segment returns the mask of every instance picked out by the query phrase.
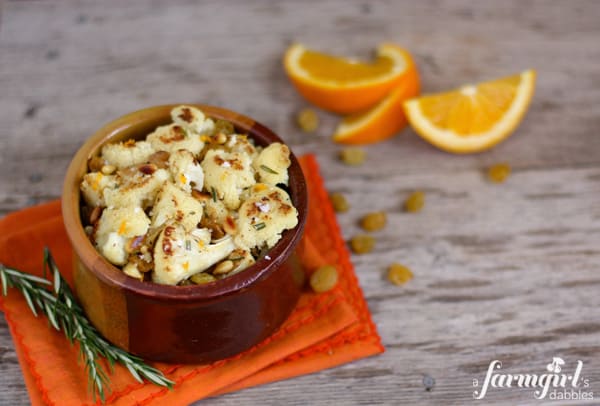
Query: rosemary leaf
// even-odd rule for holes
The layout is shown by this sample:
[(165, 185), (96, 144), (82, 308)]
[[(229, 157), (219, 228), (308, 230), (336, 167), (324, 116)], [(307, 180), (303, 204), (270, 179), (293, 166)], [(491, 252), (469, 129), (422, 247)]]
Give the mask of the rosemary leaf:
[(269, 173), (277, 175), (280, 174), (271, 168), (265, 165), (260, 165), (260, 168)]
[[(58, 330), (62, 330), (66, 338), (72, 343), (77, 340), (80, 350), (80, 356), (88, 376), (88, 387), (95, 401), (97, 396), (104, 403), (106, 394), (110, 389), (110, 381), (104, 366), (100, 363), (101, 358), (106, 359), (112, 373), (114, 364), (118, 362), (126, 367), (134, 378), (141, 382), (145, 379), (157, 385), (172, 388), (174, 383), (165, 377), (161, 371), (144, 363), (142, 359), (114, 346), (103, 338), (87, 319), (82, 309), (75, 299), (73, 292), (61, 275), (47, 247), (44, 251), (43, 271), (44, 279), (0, 264), (0, 281), (2, 285), (2, 295), (7, 296), (9, 287), (14, 287), (20, 290), (33, 314), (37, 317), (38, 311), (46, 315), (52, 327)], [(50, 280), (46, 279), (48, 270), (51, 274)]]
[(5, 273), (5, 269), (4, 265), (0, 264), (0, 275), (2, 286), (2, 292), (3, 296), (6, 296), (7, 295), (8, 283), (7, 277)]
[(255, 224), (254, 223), (254, 228), (257, 230), (261, 230), (265, 228), (266, 226), (267, 225), (263, 222)]

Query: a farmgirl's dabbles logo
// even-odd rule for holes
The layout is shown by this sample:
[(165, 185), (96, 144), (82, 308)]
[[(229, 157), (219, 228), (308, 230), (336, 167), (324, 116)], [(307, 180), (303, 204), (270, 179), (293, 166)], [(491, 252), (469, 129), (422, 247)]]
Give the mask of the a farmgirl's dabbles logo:
[[(539, 400), (547, 398), (551, 400), (593, 400), (593, 393), (590, 389), (590, 381), (582, 376), (583, 362), (579, 359), (574, 369), (565, 367), (565, 361), (559, 357), (553, 357), (552, 362), (546, 366), (546, 372), (541, 374), (521, 373), (502, 373), (498, 372), (502, 367), (501, 361), (495, 359), (490, 363), (481, 388), (473, 391), (473, 399), (483, 399), (491, 388), (530, 388), (535, 389), (533, 393), (534, 397)], [(479, 383), (478, 379), (473, 379), (473, 387), (479, 388)]]

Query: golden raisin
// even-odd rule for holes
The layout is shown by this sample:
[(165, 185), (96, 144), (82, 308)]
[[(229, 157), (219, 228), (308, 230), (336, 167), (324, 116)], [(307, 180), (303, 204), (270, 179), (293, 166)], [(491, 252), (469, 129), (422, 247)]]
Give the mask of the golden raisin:
[(230, 135), (234, 133), (235, 131), (234, 125), (230, 122), (225, 120), (218, 119), (215, 121), (214, 132), (216, 134), (222, 133), (226, 135)]
[(359, 254), (363, 254), (371, 252), (373, 249), (375, 244), (375, 240), (372, 236), (368, 235), (360, 234), (362, 235), (357, 235), (352, 238), (350, 242), (351, 247), (354, 253)]
[(369, 213), (362, 218), (360, 223), (361, 227), (367, 231), (376, 231), (382, 229), (386, 224), (386, 214), (382, 210), (378, 212), (373, 212)]
[(200, 273), (195, 274), (188, 279), (195, 284), (202, 284), (209, 283), (217, 280), (216, 279), (216, 278), (210, 274), (204, 272), (200, 272)]
[(348, 165), (357, 166), (363, 164), (366, 158), (366, 154), (364, 150), (359, 148), (346, 148), (340, 151), (340, 157), (341, 161)]
[(425, 196), (423, 192), (419, 191), (415, 191), (408, 196), (404, 203), (404, 210), (408, 212), (416, 212), (420, 211), (423, 207), (425, 203)]
[(505, 181), (511, 173), (511, 168), (509, 164), (505, 163), (499, 163), (491, 166), (488, 170), (488, 176), (489, 180), (495, 183), (501, 183)]
[(330, 290), (337, 284), (338, 278), (338, 274), (335, 266), (331, 265), (320, 266), (311, 276), (310, 279), (310, 285), (313, 290), (318, 293), (326, 292)]
[(319, 119), (315, 111), (309, 108), (305, 108), (298, 113), (297, 118), (297, 123), (301, 130), (308, 133), (314, 132), (318, 127), (319, 123)]
[(413, 278), (413, 274), (409, 268), (403, 265), (396, 263), (394, 263), (389, 266), (387, 276), (389, 281), (395, 285), (402, 285), (407, 282)]
[(344, 195), (340, 193), (333, 193), (329, 196), (333, 207), (336, 212), (345, 212), (349, 210), (349, 205)]

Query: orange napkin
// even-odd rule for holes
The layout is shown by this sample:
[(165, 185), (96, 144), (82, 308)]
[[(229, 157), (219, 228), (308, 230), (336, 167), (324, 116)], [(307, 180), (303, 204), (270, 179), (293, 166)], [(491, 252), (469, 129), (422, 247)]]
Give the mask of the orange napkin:
[[(313, 372), (379, 353), (384, 351), (356, 278), (314, 157), (309, 155), (300, 159), (309, 189), (309, 214), (304, 238), (299, 249), (303, 264), (308, 273), (323, 264), (336, 264), (340, 275), (338, 286), (328, 292), (317, 295), (306, 289), (292, 314), (277, 332), (263, 342), (241, 354), (228, 359), (205, 365), (178, 365), (154, 364), (177, 383), (172, 391), (147, 383), (141, 384), (135, 381), (123, 367), (117, 367), (111, 377), (111, 391), (107, 397), (107, 403), (119, 405), (142, 404), (156, 404), (185, 405), (202, 398)], [(6, 298), (0, 299), (0, 308), (4, 311), (14, 342), (32, 404), (67, 405), (92, 404), (93, 400), (87, 390), (87, 376), (78, 357), (78, 348), (68, 344), (63, 334), (52, 329), (45, 318), (33, 316), (19, 292), (13, 289)], [(43, 246), (49, 246), (63, 275), (70, 283), (72, 251), (63, 227), (59, 202), (55, 201), (8, 215), (0, 221), (0, 263), (41, 276)]]

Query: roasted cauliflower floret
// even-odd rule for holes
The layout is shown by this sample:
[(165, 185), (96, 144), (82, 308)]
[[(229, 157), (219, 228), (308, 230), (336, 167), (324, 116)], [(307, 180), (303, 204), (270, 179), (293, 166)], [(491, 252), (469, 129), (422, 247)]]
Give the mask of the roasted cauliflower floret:
[(241, 203), (240, 196), (244, 188), (251, 186), (255, 183), (254, 173), (251, 167), (251, 160), (247, 154), (237, 153), (229, 153), (218, 150), (209, 150), (206, 154), (201, 164), (205, 175), (205, 190), (210, 191), (215, 190), (218, 198), (223, 200), (226, 207), (233, 210), (237, 209)]
[[(157, 169), (153, 166), (147, 165), (142, 165), (138, 167), (127, 168), (117, 173), (117, 180), (120, 186), (117, 188), (104, 190), (104, 196), (107, 207), (140, 207), (145, 208), (153, 203), (158, 191), (164, 182), (170, 179), (169, 173), (163, 169)], [(150, 167), (148, 170), (144, 169)]]
[(115, 176), (111, 175), (105, 175), (100, 172), (93, 172), (84, 175), (83, 180), (80, 186), (84, 199), (88, 205), (92, 207), (101, 206), (105, 206), (104, 191), (107, 189), (112, 189), (117, 187), (118, 183)]
[(99, 156), (92, 157), (88, 163), (89, 173), (84, 176), (80, 185), (84, 207), (86, 232), (97, 249), (107, 260), (121, 268), (124, 274), (142, 281), (150, 279), (157, 283), (172, 285), (209, 282), (228, 277), (249, 267), (280, 240), (283, 232), (298, 225), (298, 214), (286, 191), (276, 185), (289, 183), (288, 169), (291, 164), (289, 148), (279, 142), (262, 148), (245, 135), (236, 133), (235, 124), (224, 120), (213, 121), (196, 107), (182, 105), (171, 109), (172, 123), (156, 128), (141, 141), (130, 140), (104, 146)]
[(137, 141), (129, 140), (125, 142), (107, 144), (102, 147), (102, 157), (107, 164), (113, 165), (119, 168), (123, 168), (147, 162), (149, 156), (155, 152), (150, 143), (146, 141)]
[(235, 241), (238, 246), (250, 249), (254, 247), (264, 247), (271, 248), (281, 238), (281, 234), (284, 230), (293, 228), (298, 224), (297, 216), (297, 212), (288, 195), (285, 191), (277, 187), (257, 187), (258, 185), (254, 187), (249, 198), (241, 205), (237, 222), (238, 233), (235, 237)]
[(203, 213), (203, 207), (201, 203), (171, 183), (165, 181), (159, 192), (152, 210), (152, 227), (156, 228), (170, 221), (179, 223), (183, 225), (186, 231), (191, 231), (196, 228), (202, 217)]
[(206, 117), (203, 112), (196, 108), (191, 106), (182, 105), (174, 108), (171, 112), (171, 117), (174, 123), (194, 133), (199, 135), (211, 133), (214, 129), (214, 123), (212, 119)]
[(155, 131), (147, 136), (147, 140), (151, 143), (152, 147), (157, 151), (162, 150), (171, 153), (181, 149), (185, 149), (189, 151), (193, 154), (197, 154), (203, 149), (204, 145), (200, 135), (195, 133), (180, 125), (176, 124), (170, 124), (168, 125), (158, 127)]
[(116, 265), (126, 265), (128, 256), (127, 249), (128, 241), (132, 238), (145, 235), (148, 230), (150, 221), (143, 210), (137, 207), (109, 208), (102, 211), (95, 234), (95, 241), (96, 247), (105, 258), (110, 262)]
[(288, 185), (288, 172), (287, 170), (291, 163), (290, 158), (290, 152), (288, 147), (280, 143), (273, 143), (262, 150), (254, 160), (252, 165), (258, 175), (259, 180), (264, 183), (275, 186), (275, 185), (280, 184)]
[(255, 145), (252, 144), (246, 135), (236, 134), (232, 134), (228, 136), (228, 140), (226, 141), (225, 146), (230, 152), (235, 152), (244, 153), (248, 155), (253, 159), (258, 155), (258, 151)]
[(204, 183), (204, 173), (202, 168), (198, 162), (195, 159), (192, 153), (186, 150), (178, 150), (170, 155), (168, 166), (175, 184), (181, 189), (189, 193), (192, 189), (202, 190)]
[(165, 227), (157, 239), (154, 249), (154, 259), (155, 265), (152, 277), (154, 282), (164, 284), (174, 285), (195, 274), (204, 271), (229, 255), (235, 248), (232, 239), (228, 236), (212, 244), (208, 244), (205, 240), (197, 237), (197, 233), (187, 233), (181, 225), (173, 224)]

